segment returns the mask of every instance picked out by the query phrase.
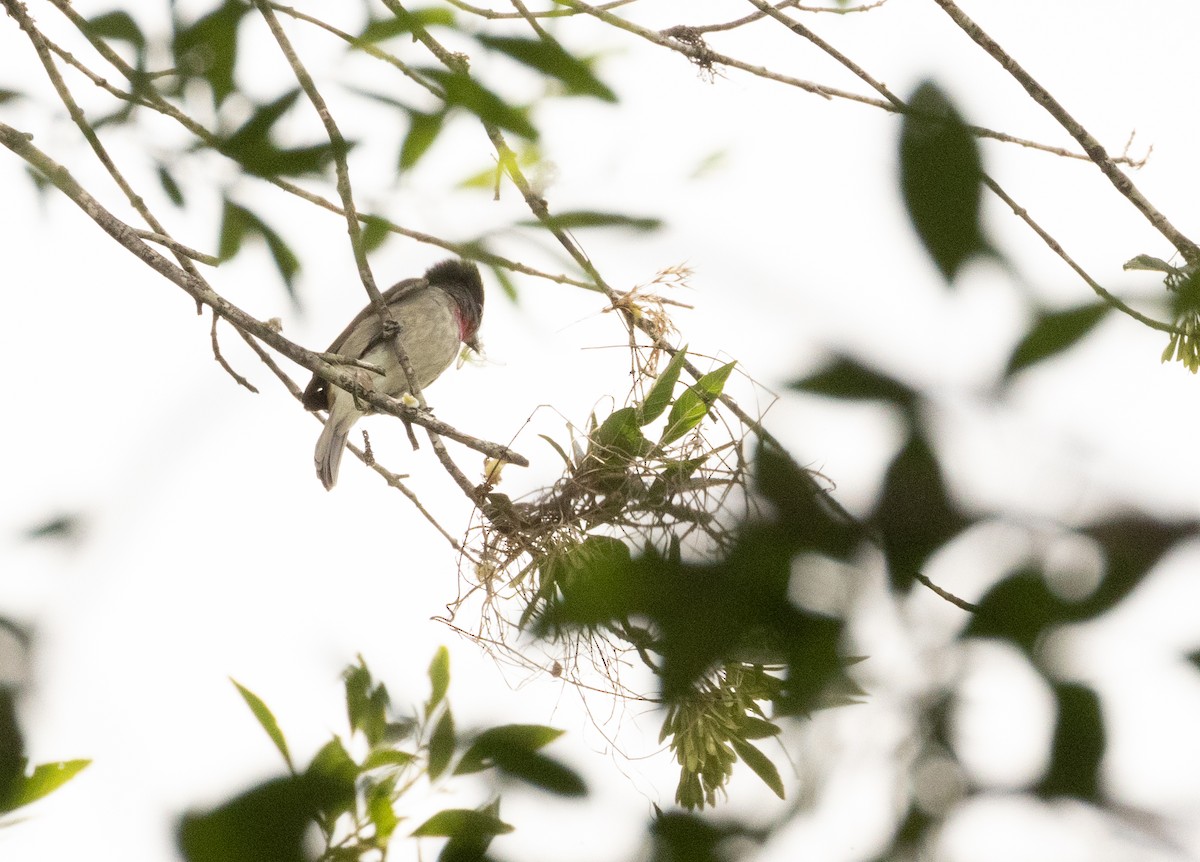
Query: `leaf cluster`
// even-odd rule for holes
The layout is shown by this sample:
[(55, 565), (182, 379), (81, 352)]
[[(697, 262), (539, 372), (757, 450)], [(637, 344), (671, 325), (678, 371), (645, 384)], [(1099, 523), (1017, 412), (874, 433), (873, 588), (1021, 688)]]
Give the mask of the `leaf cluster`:
[(315, 753), (306, 767), (298, 770), (281, 726), (263, 700), (240, 683), (233, 683), (282, 758), (288, 773), (252, 788), (214, 809), (186, 814), (179, 825), (179, 846), (187, 862), (231, 862), (257, 860), (296, 862), (310, 859), (304, 848), (307, 832), (315, 826), (324, 843), (319, 862), (359, 862), (385, 854), (399, 833), (414, 838), (443, 838), (438, 860), (484, 860), (493, 839), (514, 829), (500, 818), (499, 796), (474, 809), (447, 808), (402, 831), (404, 805), (417, 788), (458, 776), (490, 772), (557, 795), (583, 796), (587, 787), (574, 771), (540, 750), (561, 736), (561, 731), (539, 725), (504, 725), (467, 733), (457, 729), (447, 696), (450, 678), (448, 651), (441, 647), (429, 665), (430, 696), (414, 715), (396, 716), (386, 686), (375, 681), (362, 657), (343, 674), (349, 736), (335, 735)]

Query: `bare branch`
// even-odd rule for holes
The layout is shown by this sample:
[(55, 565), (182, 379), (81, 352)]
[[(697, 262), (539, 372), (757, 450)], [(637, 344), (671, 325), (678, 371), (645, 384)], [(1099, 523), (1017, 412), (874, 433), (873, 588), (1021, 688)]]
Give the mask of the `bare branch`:
[(962, 12), (952, 0), (934, 0), (965, 33), (999, 63), (1026, 91), (1039, 104), (1078, 142), (1089, 157), (1113, 184), (1179, 252), (1189, 264), (1200, 265), (1200, 247), (1174, 227), (1168, 219), (1147, 200), (1108, 154), (1103, 146), (1043, 87), (1010, 55), (976, 23)]

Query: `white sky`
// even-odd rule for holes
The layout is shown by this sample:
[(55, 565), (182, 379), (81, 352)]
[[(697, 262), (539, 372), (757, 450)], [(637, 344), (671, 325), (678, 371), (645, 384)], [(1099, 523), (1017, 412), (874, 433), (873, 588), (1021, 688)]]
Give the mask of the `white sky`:
[[(400, 496), (349, 458), (334, 493), (323, 491), (310, 466), (318, 428), (225, 329), (226, 356), (264, 392), (251, 397), (210, 360), (208, 326), (185, 297), (116, 246), (62, 198), (38, 200), (13, 157), (0, 158), (4, 303), (0, 331), (11, 371), (0, 444), (8, 459), (0, 513), (0, 613), (36, 628), (33, 685), (22, 714), (33, 759), (94, 758), (91, 768), (0, 836), (0, 859), (172, 859), (171, 817), (187, 806), (213, 803), (278, 770), (271, 748), (226, 678), (233, 675), (271, 704), (301, 760), (343, 724), (337, 672), (361, 652), (401, 706), (425, 697), (424, 671), (436, 644), (449, 644), (454, 658), (451, 696), (461, 726), (506, 720), (554, 724), (571, 732), (555, 751), (587, 773), (594, 791), (586, 806), (509, 792), (501, 814), (519, 830), (495, 849), (513, 859), (629, 859), (651, 804), (669, 805), (675, 784), (669, 763), (613, 756), (572, 693), (553, 680), (508, 674), (432, 619), (456, 593), (454, 554)], [(897, 120), (871, 108), (817, 98), (732, 71), (707, 84), (682, 58), (625, 37), (603, 37), (615, 49), (601, 69), (622, 103), (556, 102), (538, 116), (554, 178), (545, 192), (553, 209), (607, 209), (665, 216), (670, 229), (647, 237), (581, 232), (585, 248), (612, 284), (628, 288), (684, 261), (695, 271), (677, 324), (694, 351), (728, 358), (774, 389), (814, 367), (827, 348), (847, 350), (935, 391), (943, 457), (955, 491), (1029, 520), (1081, 521), (1122, 503), (1195, 516), (1197, 381), (1179, 366), (1158, 363), (1165, 338), (1115, 314), (1084, 347), (1023, 380), (997, 405), (983, 394), (1026, 322), (1005, 275), (981, 265), (947, 295), (907, 226), (894, 182)], [(1174, 554), (1121, 611), (1073, 639), (1071, 671), (1098, 685), (1115, 728), (1106, 770), (1115, 799), (1165, 816), (1179, 851), (1111, 834), (1082, 811), (1036, 808), (1000, 793), (962, 810), (944, 834), (945, 859), (999, 859), (1192, 858), (1200, 854), (1199, 678), (1176, 658), (1198, 646), (1194, 551)], [(1155, 151), (1134, 181), (1180, 228), (1195, 237), (1197, 123), (1185, 103), (1194, 81), (1194, 3), (1010, 2), (965, 7), (1113, 152), (1137, 129), (1134, 152)], [(535, 462), (528, 478), (509, 470), (513, 491), (554, 475), (556, 457), (536, 434), (564, 437), (603, 398), (623, 399), (628, 379), (622, 332), (595, 296), (523, 278), (515, 309), (491, 282), (483, 333), (489, 362), (446, 375), (429, 394), (441, 417), (481, 438), (508, 441)], [(799, 770), (839, 764), (834, 780), (761, 858), (867, 859), (881, 848), (896, 790), (887, 767), (903, 741), (904, 697), (929, 679), (922, 666), (963, 621), (960, 613), (923, 594), (899, 618), (877, 602), (852, 628), (871, 702), (820, 718), (790, 736)], [(813, 17), (809, 25), (902, 95), (930, 75), (953, 91), (971, 122), (1063, 146), (1067, 137), (928, 1), (896, 0), (867, 15)], [(1105, 286), (1148, 297), (1154, 280), (1120, 270), (1138, 252), (1168, 257), (1169, 248), (1091, 166), (985, 141), (987, 169)], [(246, 183), (237, 190), (306, 254), (300, 288), (307, 312), (295, 315), (263, 253), (250, 251), (210, 275), (216, 289), (258, 317), (282, 317), (287, 336), (320, 349), (364, 302), (340, 222)], [(982, 644), (970, 651), (964, 758), (984, 779), (1015, 788), (1035, 775), (1050, 703), (1005, 650)], [(459, 238), (523, 216), (519, 195), (446, 194), (447, 185), (490, 163), (488, 140), (466, 120), (450, 128), (452, 146), (393, 188), (358, 187), (359, 200), (416, 229)], [(786, 397), (771, 410), (772, 428), (839, 485), (839, 498), (859, 512), (870, 506), (898, 431), (876, 407), (834, 410), (819, 401)], [(994, 201), (988, 227), (1035, 295), (1064, 306), (1090, 301), (1091, 292)], [(367, 423), (380, 461), (412, 475), (411, 486), (454, 533), (470, 513), (425, 446), (412, 454), (399, 428), (379, 418)], [(929, 575), (973, 598), (1026, 547), (1021, 530), (992, 526), (938, 557)], [(769, 21), (713, 45), (781, 72), (862, 91), (814, 50)], [(17, 102), (0, 107), (0, 120), (27, 131), (115, 207), (116, 196), (82, 155), (61, 112)], [(183, 242), (213, 250), (214, 179), (199, 169), (183, 176), (194, 214), (155, 204)], [(331, 100), (348, 137), (364, 139), (351, 168), (366, 179), (394, 157), (395, 130), (365, 129), (359, 101), (333, 88)], [(655, 750), (658, 716), (592, 698), (589, 705), (637, 758)], [(643, 3), (650, 27), (735, 18), (750, 8), (737, 2)], [(0, 30), (0, 86), (39, 89), (28, 45), (7, 18)], [(445, 255), (394, 239), (372, 263), (383, 283), (416, 274)], [(19, 542), (19, 532), (63, 511), (86, 518), (85, 539), (70, 548)], [(265, 49), (241, 71), (264, 96), (286, 85), (276, 56)], [(739, 812), (761, 810), (770, 795), (742, 776), (732, 788)], [(567, 45), (598, 50), (601, 28), (575, 21), (560, 32)], [(337, 79), (387, 89), (376, 68), (342, 64)], [(509, 255), (556, 269), (544, 245), (507, 241)], [(115, 140), (114, 153), (132, 164), (139, 142)], [(714, 152), (725, 158), (699, 180), (691, 173)], [(52, 8), (31, 3), (35, 18), (57, 27)], [(541, 845), (550, 821), (559, 844)], [(469, 474), (479, 462), (456, 449)], [(86, 15), (109, 7), (79, 2)]]

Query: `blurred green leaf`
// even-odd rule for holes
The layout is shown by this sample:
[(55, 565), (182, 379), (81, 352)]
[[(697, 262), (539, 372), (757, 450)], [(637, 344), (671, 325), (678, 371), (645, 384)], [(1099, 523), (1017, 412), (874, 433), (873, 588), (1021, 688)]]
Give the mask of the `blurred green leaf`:
[(934, 82), (926, 81), (908, 99), (909, 112), (903, 116), (899, 151), (901, 191), (908, 214), (923, 244), (948, 282), (952, 282), (962, 265), (971, 257), (988, 251), (981, 224), (982, 163), (977, 142), (948, 96)]
[(251, 711), (280, 753), (290, 772), (296, 772), (290, 754), (285, 737), (274, 715), (261, 698), (232, 678), (230, 680), (235, 686)]
[(1009, 576), (992, 587), (976, 604), (976, 611), (968, 620), (964, 633), (966, 636), (998, 638), (1010, 641), (1032, 659), (1035, 655), (1035, 650), (1043, 635), (1051, 628), (1065, 619), (1065, 604), (1051, 592), (1040, 572), (1026, 569)]
[(137, 59), (135, 65), (141, 69), (144, 65), (146, 46), (146, 40), (138, 24), (129, 13), (122, 10), (116, 10), (87, 19), (84, 30), (91, 36), (127, 42), (134, 47)]
[(181, 819), (178, 832), (179, 848), (186, 862), (308, 862), (311, 858), (305, 849), (305, 837), (309, 827), (320, 811), (344, 808), (347, 802), (344, 788), (311, 775), (301, 775), (276, 779), (259, 785), (210, 811), (186, 814)]
[(744, 740), (735, 736), (730, 738), (730, 743), (742, 761), (781, 799), (785, 799), (785, 790), (777, 767), (757, 748)]
[(450, 657), (448, 651), (444, 646), (440, 646), (435, 653), (428, 669), (428, 675), (431, 686), (431, 694), (425, 708), (426, 717), (430, 716), (434, 710), (443, 700), (448, 690), (450, 679)]
[(84, 529), (86, 519), (80, 514), (74, 513), (70, 514), (64, 513), (49, 518), (24, 530), (21, 536), (27, 540), (49, 540), (68, 541), (80, 538)]
[(531, 38), (476, 35), (477, 40), (488, 47), (504, 54), (520, 63), (561, 81), (568, 94), (591, 96), (610, 102), (618, 101), (615, 93), (596, 77), (589, 64), (566, 51), (561, 45), (549, 38)]
[(418, 30), (435, 26), (455, 27), (455, 19), (453, 10), (445, 7), (429, 7), (407, 10), (397, 8), (396, 14), (391, 17), (371, 20), (357, 38), (359, 42), (374, 43), (412, 33)]
[(443, 127), (446, 116), (444, 112), (423, 113), (418, 111), (409, 111), (409, 128), (401, 147), (399, 155), (398, 166), (401, 171), (411, 169), (429, 149), (436, 140)]
[(343, 796), (349, 799), (352, 805), (355, 785), (361, 769), (350, 756), (339, 738), (334, 737), (315, 754), (304, 773), (325, 785), (336, 787)]
[(538, 725), (511, 724), (490, 728), (478, 734), (461, 759), (455, 770), (455, 774), (466, 774), (492, 767), (492, 751), (497, 748), (533, 751), (546, 745), (562, 736), (564, 731), (546, 726)]
[(1174, 521), (1163, 520), (1135, 513), (1116, 517), (1086, 527), (1081, 532), (1098, 543), (1104, 552), (1106, 563), (1106, 570), (1100, 584), (1091, 596), (1075, 605), (1072, 618), (1078, 620), (1091, 619), (1108, 611), (1132, 592), (1145, 578), (1164, 555), (1182, 541), (1200, 535), (1200, 521), (1189, 519)]
[(534, 219), (519, 220), (517, 224), (528, 227), (538, 227), (544, 224), (553, 229), (571, 230), (585, 228), (602, 228), (615, 227), (626, 228), (641, 232), (647, 232), (660, 229), (663, 224), (661, 219), (654, 217), (637, 217), (619, 213), (584, 210), (557, 213), (552, 215), (544, 222)]
[(850, 357), (837, 356), (830, 365), (811, 375), (789, 384), (790, 389), (833, 398), (853, 400), (875, 400), (887, 402), (903, 410), (910, 418), (919, 399), (916, 390), (894, 379), (861, 364)]
[(477, 82), (467, 74), (438, 68), (423, 68), (416, 70), (422, 75), (438, 84), (441, 88), (448, 105), (459, 107), (475, 115), (485, 122), (499, 127), (531, 140), (539, 138), (536, 128), (530, 123), (525, 109), (511, 106), (495, 93)]
[(931, 555), (972, 523), (954, 503), (944, 482), (940, 466), (928, 441), (919, 432), (912, 435), (890, 465), (885, 478), (882, 492), (871, 521), (879, 532), (888, 566), (891, 585), (897, 591), (906, 592), (916, 579), (916, 575)]
[(364, 760), (361, 767), (363, 771), (385, 767), (402, 767), (414, 762), (415, 757), (410, 753), (392, 748), (380, 748), (371, 751)]
[(466, 834), (493, 836), (510, 833), (515, 828), (487, 812), (469, 809), (447, 809), (432, 815), (411, 834), (416, 837), (456, 837)]
[(755, 454), (754, 471), (755, 489), (775, 506), (779, 528), (788, 539), (791, 552), (812, 551), (837, 559), (847, 559), (865, 538), (864, 530), (834, 507), (828, 494), (810, 473), (797, 465), (793, 459), (770, 444), (760, 443)]
[[(297, 100), (300, 90), (293, 89), (272, 102), (256, 107), (248, 120), (218, 144), (220, 151), (241, 164), (251, 174), (264, 177), (313, 175), (321, 173), (334, 159), (335, 151), (332, 143), (326, 141), (314, 145), (287, 149), (281, 148), (271, 140), (271, 131)], [(347, 151), (355, 145), (349, 141), (346, 145)]]
[(370, 746), (374, 747), (384, 740), (388, 726), (387, 711), (390, 705), (390, 698), (384, 685), (375, 683), (362, 657), (358, 656), (358, 663), (347, 668), (343, 677), (348, 718), (351, 728), (362, 733)]
[(516, 302), (518, 298), (517, 286), (506, 269), (500, 266), (492, 266), (491, 270), (506, 297), (511, 301)]
[(563, 731), (539, 725), (505, 725), (485, 730), (477, 736), (464, 754), (455, 770), (455, 774), (468, 774), (495, 767), (510, 776), (550, 792), (566, 796), (581, 796), (586, 794), (586, 786), (577, 773), (553, 759), (536, 751), (562, 735)]
[(1037, 788), (1039, 795), (1046, 797), (1068, 796), (1094, 802), (1100, 801), (1099, 772), (1106, 746), (1106, 739), (1099, 698), (1093, 690), (1085, 685), (1070, 683), (1061, 683), (1053, 686), (1058, 705), (1058, 715), (1052, 744), (1049, 770)]
[(671, 402), (675, 387), (687, 358), (687, 345), (676, 351), (665, 368), (660, 373), (638, 409), (638, 421), (641, 426), (652, 422), (665, 412)]
[(299, 259), (278, 233), (253, 212), (225, 198), (218, 247), (218, 257), (224, 261), (232, 258), (241, 250), (244, 240), (252, 236), (260, 238), (264, 241), (285, 285), (289, 297), (295, 302), (297, 298), (295, 291), (295, 277), (300, 267)]
[[(575, 797), (586, 795), (586, 785), (577, 773), (554, 759), (535, 750), (536, 746), (527, 745), (523, 740), (501, 735), (477, 739), (467, 754), (473, 761), (467, 772), (475, 772), (487, 768), (497, 768), (508, 776), (557, 795)], [(456, 773), (463, 771), (457, 768)]]
[(395, 791), (395, 780), (394, 775), (377, 784), (370, 786), (366, 794), (366, 806), (368, 818), (375, 828), (373, 843), (380, 848), (386, 848), (388, 841), (399, 823), (400, 818), (396, 815), (393, 805), (393, 795)]
[(1014, 350), (1003, 375), (1007, 378), (1026, 368), (1069, 349), (1091, 332), (1104, 318), (1110, 309), (1108, 303), (1098, 302), (1075, 307), (1067, 310), (1040, 313)]
[(712, 405), (719, 397), (728, 378), (737, 362), (731, 362), (703, 376), (678, 396), (672, 405), (659, 445), (665, 446), (681, 438), (698, 426), (707, 415)]
[(451, 711), (448, 706), (435, 724), (429, 741), (428, 758), (428, 773), (431, 781), (437, 779), (448, 767), (453, 755), (456, 740), (454, 723)]
[(251, 7), (237, 0), (227, 0), (222, 6), (188, 26), (183, 26), (177, 19), (174, 23), (175, 33), (172, 46), (176, 69), (183, 79), (201, 77), (209, 83), (215, 105), (220, 106), (235, 89), (234, 72), (237, 56), (237, 31), (239, 23)]
[(24, 756), (24, 741), (16, 713), (16, 693), (14, 687), (7, 685), (0, 685), (0, 803), (0, 810), (11, 810), (13, 806), (7, 804), (15, 799), (24, 780), (24, 774), (27, 761)]
[(726, 862), (744, 856), (747, 843), (760, 844), (767, 838), (768, 830), (751, 828), (735, 822), (725, 824), (704, 819), (692, 814), (676, 812), (658, 813), (651, 826), (651, 854), (648, 862)]
[(385, 241), (393, 235), (388, 220), (375, 216), (362, 216), (362, 222), (363, 226), (362, 239), (364, 250), (368, 252), (374, 251), (383, 245)]
[(157, 166), (157, 175), (160, 185), (170, 201), (178, 207), (182, 207), (185, 202), (182, 191), (172, 175), (164, 165)]
[[(20, 776), (9, 784), (5, 797), (0, 802), (0, 813), (11, 811), (41, 799), (58, 789), (91, 763), (90, 759), (78, 759), (67, 761), (43, 763), (36, 766), (26, 775), (23, 766)], [(0, 775), (0, 783), (5, 780)]]

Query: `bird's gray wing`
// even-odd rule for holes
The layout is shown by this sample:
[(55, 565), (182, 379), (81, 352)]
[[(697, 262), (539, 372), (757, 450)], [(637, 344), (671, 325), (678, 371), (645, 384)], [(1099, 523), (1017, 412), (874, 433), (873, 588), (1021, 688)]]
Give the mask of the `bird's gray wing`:
[[(360, 358), (380, 341), (381, 329), (374, 305), (369, 303), (353, 319), (329, 346), (326, 352), (339, 354), (353, 358)], [(322, 378), (314, 374), (303, 394), (303, 404), (307, 410), (327, 409), (329, 405), (329, 383)], [(384, 291), (382, 297), (386, 305), (398, 303), (412, 294), (429, 286), (425, 278), (414, 278), (401, 281)]]

